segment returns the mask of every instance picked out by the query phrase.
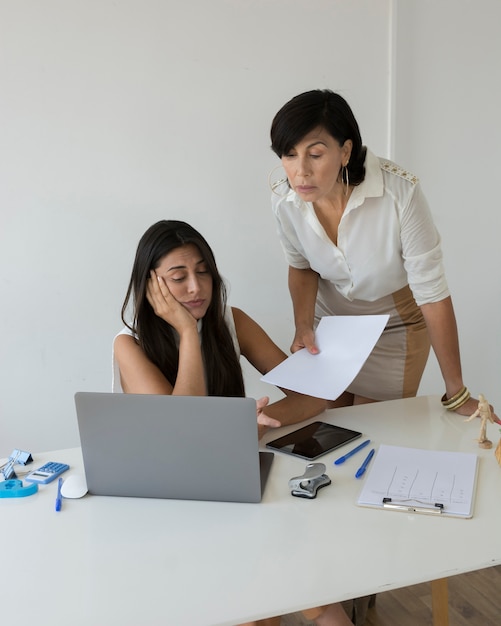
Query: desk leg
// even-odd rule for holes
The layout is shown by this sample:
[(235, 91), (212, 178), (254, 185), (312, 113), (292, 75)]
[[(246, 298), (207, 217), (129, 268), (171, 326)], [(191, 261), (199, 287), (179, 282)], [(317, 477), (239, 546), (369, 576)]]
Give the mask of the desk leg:
[(449, 626), (448, 611), (448, 582), (447, 578), (440, 579), (431, 581), (432, 604), (433, 626)]

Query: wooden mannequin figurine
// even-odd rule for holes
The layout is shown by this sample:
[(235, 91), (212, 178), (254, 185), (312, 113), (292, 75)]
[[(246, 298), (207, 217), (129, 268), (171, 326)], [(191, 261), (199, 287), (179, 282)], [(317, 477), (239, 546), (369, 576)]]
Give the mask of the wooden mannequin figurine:
[(492, 443), (486, 436), (486, 427), (487, 421), (494, 423), (489, 404), (483, 395), (484, 394), (479, 394), (478, 408), (470, 417), (464, 420), (466, 423), (480, 416), (481, 422), (480, 434), (478, 440), (479, 446), (486, 449), (490, 449), (492, 447)]

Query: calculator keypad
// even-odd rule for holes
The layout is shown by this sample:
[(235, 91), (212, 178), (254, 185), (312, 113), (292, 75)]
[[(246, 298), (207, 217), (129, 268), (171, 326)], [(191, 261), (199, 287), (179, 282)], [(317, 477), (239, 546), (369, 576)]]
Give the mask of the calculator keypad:
[(53, 462), (48, 462), (28, 475), (25, 480), (29, 482), (35, 482), (43, 484), (46, 484), (52, 481), (69, 468), (69, 465), (63, 463)]

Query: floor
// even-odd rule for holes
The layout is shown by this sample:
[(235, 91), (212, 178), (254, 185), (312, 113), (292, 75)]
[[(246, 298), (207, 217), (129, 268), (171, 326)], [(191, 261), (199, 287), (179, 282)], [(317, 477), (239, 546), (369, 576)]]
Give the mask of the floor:
[[(501, 626), (501, 566), (489, 568), (452, 577), (448, 579), (449, 599), (449, 626)], [(378, 594), (375, 606), (368, 611), (365, 626), (432, 626), (431, 601), (431, 592), (429, 582)], [(300, 614), (293, 614), (282, 617), (281, 626), (314, 626), (313, 622), (306, 621)]]

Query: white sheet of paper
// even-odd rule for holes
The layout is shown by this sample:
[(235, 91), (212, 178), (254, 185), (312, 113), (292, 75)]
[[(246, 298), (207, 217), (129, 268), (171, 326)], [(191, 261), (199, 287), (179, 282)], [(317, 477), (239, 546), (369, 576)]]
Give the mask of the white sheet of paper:
[(344, 392), (359, 372), (383, 331), (390, 315), (363, 315), (361, 316), (329, 316), (321, 318), (315, 333), (315, 342), (321, 353), (312, 356), (305, 348), (295, 353), (260, 379), (263, 381), (290, 390), (329, 400), (335, 400)]

